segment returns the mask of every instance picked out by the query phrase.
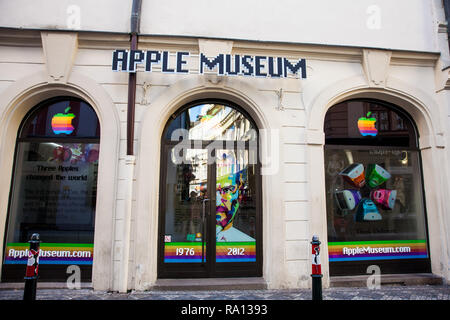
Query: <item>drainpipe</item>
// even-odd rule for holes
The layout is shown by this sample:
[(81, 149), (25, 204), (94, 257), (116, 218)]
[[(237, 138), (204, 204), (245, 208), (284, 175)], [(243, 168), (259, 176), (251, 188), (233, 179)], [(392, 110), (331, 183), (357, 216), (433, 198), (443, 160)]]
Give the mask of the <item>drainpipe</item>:
[[(134, 172), (136, 161), (134, 153), (134, 131), (136, 84), (136, 73), (129, 72), (128, 93), (127, 118), (127, 154), (125, 158), (125, 162), (124, 173), (126, 182), (125, 189), (125, 211), (122, 219), (116, 219), (116, 227), (121, 226), (122, 239), (116, 238), (115, 252), (119, 256), (114, 258), (120, 261), (118, 273), (118, 281), (114, 289), (125, 294), (128, 290), (129, 264), (129, 260), (131, 233), (131, 226), (133, 187)], [(131, 18), (131, 40), (130, 51), (137, 49), (139, 26), (142, 0), (133, 0)]]
[[(135, 108), (136, 86), (136, 72), (129, 72), (128, 93), (127, 118), (127, 155), (134, 155), (134, 130)], [(131, 18), (131, 41), (130, 50), (137, 50), (138, 36), (140, 24), (141, 6), (143, 0), (133, 0)]]

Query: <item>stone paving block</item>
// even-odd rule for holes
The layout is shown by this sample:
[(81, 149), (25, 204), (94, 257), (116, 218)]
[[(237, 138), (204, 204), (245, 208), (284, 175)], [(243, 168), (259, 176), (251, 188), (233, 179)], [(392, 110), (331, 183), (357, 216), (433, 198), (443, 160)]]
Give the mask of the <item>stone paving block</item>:
[[(102, 291), (97, 291), (85, 289), (38, 289), (37, 294), (37, 300), (222, 300), (226, 301), (230, 300), (311, 300), (311, 290), (306, 289), (292, 290), (249, 290), (185, 291), (167, 291), (159, 290), (140, 292), (142, 291), (132, 291), (129, 293), (122, 293)], [(424, 285), (422, 286), (383, 286), (379, 289), (370, 290), (367, 288), (339, 288), (335, 287), (326, 289), (323, 289), (323, 300), (450, 300), (450, 286), (446, 285)], [(0, 292), (0, 300), (22, 300), (23, 294), (23, 290), (17, 289), (2, 289)]]

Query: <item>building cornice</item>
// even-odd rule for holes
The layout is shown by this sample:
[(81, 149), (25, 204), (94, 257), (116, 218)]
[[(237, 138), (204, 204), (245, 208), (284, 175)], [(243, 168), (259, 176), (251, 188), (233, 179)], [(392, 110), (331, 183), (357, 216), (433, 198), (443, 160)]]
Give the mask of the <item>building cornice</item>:
[[(271, 42), (241, 40), (209, 39), (208, 40), (233, 42), (232, 53), (237, 54), (243, 53), (257, 55), (299, 57), (311, 60), (319, 60), (343, 62), (363, 63), (363, 51), (369, 49), (389, 51), (391, 55), (390, 65), (433, 67), (440, 58), (440, 52), (427, 52), (400, 50), (395, 50), (387, 48), (371, 48), (347, 46), (341, 46), (322, 44), (310, 44)], [(189, 51), (193, 53), (199, 53), (199, 42), (205, 38), (173, 36), (140, 35), (138, 45), (139, 49), (150, 50)], [(100, 49), (104, 50), (129, 49), (130, 34), (99, 32), (78, 32), (78, 49)], [(42, 30), (0, 28), (0, 45), (5, 46), (42, 47), (41, 34)], [(49, 30), (48, 32), (66, 33), (69, 31)]]

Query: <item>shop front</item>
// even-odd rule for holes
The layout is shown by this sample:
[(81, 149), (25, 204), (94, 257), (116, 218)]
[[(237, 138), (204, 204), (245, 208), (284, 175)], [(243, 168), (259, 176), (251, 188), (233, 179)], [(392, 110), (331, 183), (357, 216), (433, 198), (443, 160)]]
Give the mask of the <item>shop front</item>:
[[(311, 238), (317, 234), (322, 244), (323, 286), (329, 286), (334, 277), (367, 275), (370, 266), (377, 266), (382, 274), (431, 274), (448, 279), (447, 215), (448, 181), (446, 106), (435, 96), (435, 66), (439, 58), (438, 53), (372, 49), (340, 45), (317, 45), (141, 35), (136, 50), (129, 50), (128, 35), (118, 34), (31, 30), (2, 43), (8, 49), (0, 55), (0, 62), (22, 68), (22, 76), (5, 67), (0, 94), (1, 117), (0, 174), (6, 178), (0, 188), (0, 221), (2, 239), (1, 282), (22, 282), (25, 269), (27, 242), (33, 232), (41, 235), (40, 281), (68, 281), (68, 266), (78, 266), (82, 282), (91, 283), (94, 289), (126, 292), (130, 290), (150, 290), (166, 279), (219, 278), (261, 280), (267, 288), (306, 288), (311, 286)], [(130, 92), (135, 93), (134, 118), (128, 119)], [(130, 72), (135, 75), (136, 87), (128, 85)], [(68, 48), (66, 54), (59, 52), (61, 47)], [(34, 46), (25, 45), (32, 38)]]

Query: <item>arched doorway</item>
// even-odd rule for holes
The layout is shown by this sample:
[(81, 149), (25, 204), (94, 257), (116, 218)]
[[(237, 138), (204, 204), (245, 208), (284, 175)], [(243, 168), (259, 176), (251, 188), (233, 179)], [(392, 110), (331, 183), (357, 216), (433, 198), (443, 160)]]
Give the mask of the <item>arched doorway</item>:
[(81, 281), (91, 281), (93, 256), (95, 211), (97, 194), (97, 174), (99, 153), (100, 127), (96, 113), (90, 105), (80, 99), (69, 97), (57, 97), (42, 102), (33, 108), (25, 117), (20, 126), (17, 138), (5, 236), (2, 281), (23, 281), (24, 272), (27, 258), (28, 241), (32, 233), (38, 233), (42, 242), (39, 269), (40, 281), (66, 281), (68, 275), (67, 270), (68, 266), (75, 265), (79, 267)]
[(158, 277), (216, 277), (239, 276), (262, 276), (262, 222), (260, 169), (258, 159), (258, 133), (256, 125), (247, 113), (238, 106), (226, 101), (216, 100), (203, 100), (188, 104), (175, 113), (167, 124), (162, 139), (158, 261)]
[(367, 99), (353, 99), (332, 106), (327, 112), (324, 125), (325, 137), (325, 146), (324, 151), (329, 263), (330, 267), (330, 275), (346, 275), (367, 274), (368, 267), (372, 265), (378, 266), (382, 274), (422, 272), (430, 272), (430, 261), (420, 151), (418, 147), (418, 135), (416, 127), (410, 116), (399, 107), (382, 101)]

